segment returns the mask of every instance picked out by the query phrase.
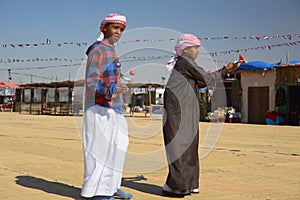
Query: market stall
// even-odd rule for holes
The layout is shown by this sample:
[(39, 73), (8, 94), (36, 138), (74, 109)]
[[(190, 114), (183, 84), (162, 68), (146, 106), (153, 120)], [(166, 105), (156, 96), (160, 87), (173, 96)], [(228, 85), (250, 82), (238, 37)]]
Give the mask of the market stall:
[(16, 91), (16, 89), (19, 85), (15, 83), (7, 82), (0, 82), (0, 110), (1, 112), (8, 111), (13, 111), (14, 99)]

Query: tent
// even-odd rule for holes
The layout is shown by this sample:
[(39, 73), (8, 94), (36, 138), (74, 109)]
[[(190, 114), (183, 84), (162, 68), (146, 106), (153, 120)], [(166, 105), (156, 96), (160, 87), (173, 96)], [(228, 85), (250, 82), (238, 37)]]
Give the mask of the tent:
[[(288, 65), (300, 65), (300, 60), (294, 60), (289, 62), (288, 61)], [(281, 61), (278, 62), (273, 64), (276, 66), (285, 65), (286, 65), (286, 63)]]
[[(250, 61), (252, 62), (248, 62), (241, 64), (238, 70), (270, 70), (274, 68), (274, 67), (279, 65), (283, 65), (285, 64), (284, 62), (280, 62), (272, 64), (266, 62), (260, 61)], [(300, 60), (294, 60), (289, 62), (289, 65), (296, 65), (300, 64)]]
[(294, 61), (290, 61), (289, 64), (293, 65), (300, 64), (300, 60), (292, 60)]
[(266, 62), (260, 61), (250, 61), (252, 62), (247, 62), (243, 64), (242, 63), (238, 69), (239, 70), (269, 70), (274, 68), (275, 64), (271, 64)]
[(0, 96), (14, 96), (16, 91), (16, 89), (19, 85), (19, 84), (7, 82), (0, 82)]

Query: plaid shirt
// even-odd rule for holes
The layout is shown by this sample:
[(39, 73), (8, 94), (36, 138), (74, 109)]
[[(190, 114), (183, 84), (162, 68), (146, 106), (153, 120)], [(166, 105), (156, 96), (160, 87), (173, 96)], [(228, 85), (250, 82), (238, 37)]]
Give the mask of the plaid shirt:
[(117, 84), (120, 80), (120, 67), (115, 66), (118, 61), (117, 55), (115, 51), (113, 46), (105, 42), (96, 42), (90, 46), (87, 51), (88, 57), (86, 68), (86, 79), (85, 83), (86, 87), (85, 96), (85, 107), (86, 109), (96, 104), (105, 107), (113, 108), (117, 113), (122, 113), (122, 106), (121, 95), (117, 93), (116, 88)]

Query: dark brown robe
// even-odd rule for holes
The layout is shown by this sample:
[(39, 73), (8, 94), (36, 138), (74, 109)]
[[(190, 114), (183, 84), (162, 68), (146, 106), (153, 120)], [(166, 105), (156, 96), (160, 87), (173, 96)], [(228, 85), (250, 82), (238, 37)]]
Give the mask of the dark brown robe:
[(225, 76), (228, 72), (226, 68), (208, 74), (204, 69), (200, 67), (190, 58), (182, 56), (178, 58), (167, 83), (164, 95), (164, 108), (165, 110), (163, 118), (163, 134), (169, 168), (169, 172), (166, 183), (172, 189), (181, 191), (199, 188), (199, 173), (200, 169), (198, 152), (199, 142), (199, 115), (198, 90), (211, 84)]

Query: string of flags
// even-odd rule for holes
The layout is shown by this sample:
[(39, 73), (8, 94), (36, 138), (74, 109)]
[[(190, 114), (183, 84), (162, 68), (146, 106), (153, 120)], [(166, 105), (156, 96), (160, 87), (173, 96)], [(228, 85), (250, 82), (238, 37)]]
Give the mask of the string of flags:
[(71, 64), (57, 65), (49, 66), (33, 67), (24, 67), (9, 69), (0, 69), (0, 71), (4, 71), (8, 70), (9, 74), (13, 69), (13, 71), (26, 70), (38, 70), (42, 69), (57, 68), (70, 67), (81, 66), (81, 63), (74, 63), (76, 64)]
[[(199, 53), (202, 54), (208, 54), (212, 57), (214, 57), (220, 55), (225, 55), (229, 54), (234, 53), (248, 52), (258, 50), (269, 49), (269, 50), (273, 48), (291, 46), (297, 45), (300, 43), (300, 39), (299, 41), (296, 41), (283, 43), (268, 45), (263, 46), (253, 47), (238, 49), (234, 49), (216, 52)], [(1, 59), (0, 57), (0, 64), (12, 63), (29, 62), (37, 62), (48, 61), (46, 62), (53, 61), (63, 61), (72, 63), (73, 62), (81, 62), (85, 60), (85, 58), (41, 58), (25, 59), (15, 58)], [(124, 57), (120, 58), (120, 62), (130, 62), (145, 61), (149, 61), (166, 59), (170, 58), (170, 55), (162, 55), (160, 56), (134, 56)]]
[[(75, 58), (77, 59), (69, 58), (42, 58), (24, 59), (11, 59), (11, 58), (6, 60), (0, 59), (0, 64), (5, 63), (3, 64), (10, 63), (29, 62), (33, 62), (48, 61), (46, 62), (53, 61), (63, 61), (71, 63), (76, 62), (81, 62), (85, 60), (85, 58)], [(169, 55), (162, 55), (158, 56), (126, 56), (119, 58), (120, 62), (124, 63), (127, 62), (138, 62), (149, 61), (158, 60), (167, 59), (171, 56)]]
[(201, 38), (199, 39), (208, 40), (222, 39), (226, 39), (243, 40), (251, 40), (255, 39), (261, 41), (259, 40), (264, 40), (273, 39), (282, 38), (290, 40), (293, 38), (291, 37), (300, 37), (300, 34), (284, 34), (280, 35), (276, 34), (278, 35), (274, 35), (256, 36), (247, 36), (231, 37), (227, 36), (219, 37), (209, 37)]
[[(31, 43), (20, 43), (16, 44), (14, 43), (6, 44), (2, 44), (1, 47), (5, 48), (9, 47), (13, 48), (20, 47), (32, 47), (45, 46), (49, 46), (53, 44), (50, 39), (46, 39), (46, 42), (35, 43), (29, 44)], [(80, 47), (83, 46), (87, 46), (87, 42), (60, 42), (55, 44), (59, 47), (61, 47), (63, 45), (76, 45)]]
[(234, 53), (247, 52), (255, 50), (260, 50), (269, 49), (269, 50), (273, 48), (280, 47), (292, 46), (296, 45), (300, 43), (300, 41), (296, 41), (292, 42), (284, 43), (269, 45), (254, 47), (240, 49), (236, 49), (228, 50), (218, 52), (202, 53), (204, 54), (208, 54), (213, 57), (216, 56), (220, 55), (224, 55)]
[(43, 61), (50, 62), (54, 61), (53, 62), (57, 61), (64, 62), (71, 62), (69, 63), (75, 62), (79, 62), (84, 60), (84, 58), (35, 58), (29, 59), (13, 58), (9, 58), (7, 59), (0, 59), (0, 64), (4, 63), (15, 63), (32, 62), (45, 62)]
[[(209, 37), (199, 37), (199, 39), (204, 40), (222, 40), (226, 39), (241, 40), (256, 40), (260, 41), (264, 40), (275, 39), (281, 38), (291, 40), (295, 37), (300, 37), (300, 34), (296, 33), (296, 34), (267, 35), (259, 36), (261, 35), (251, 36), (235, 36)], [(1, 44), (1, 47), (3, 48), (12, 47), (10, 48), (23, 47), (29, 47), (48, 46), (53, 45), (53, 43), (50, 39), (46, 39), (46, 42), (36, 43), (22, 43), (14, 44), (16, 43), (5, 44)], [(138, 39), (125, 41), (121, 41), (116, 45), (121, 45), (133, 43), (138, 43), (145, 42), (143, 43), (158, 42), (173, 42), (177, 40), (178, 39), (172, 38), (159, 38), (157, 39)], [(89, 44), (86, 42), (61, 42), (54, 44), (59, 47), (66, 45), (75, 45), (79, 47), (83, 46), (87, 46)]]
[(24, 76), (30, 77), (33, 78), (41, 78), (47, 80), (51, 80), (52, 82), (53, 78), (53, 77), (44, 76), (32, 74), (28, 74), (24, 73), (26, 74), (22, 73), (12, 72), (11, 74), (15, 75)]

